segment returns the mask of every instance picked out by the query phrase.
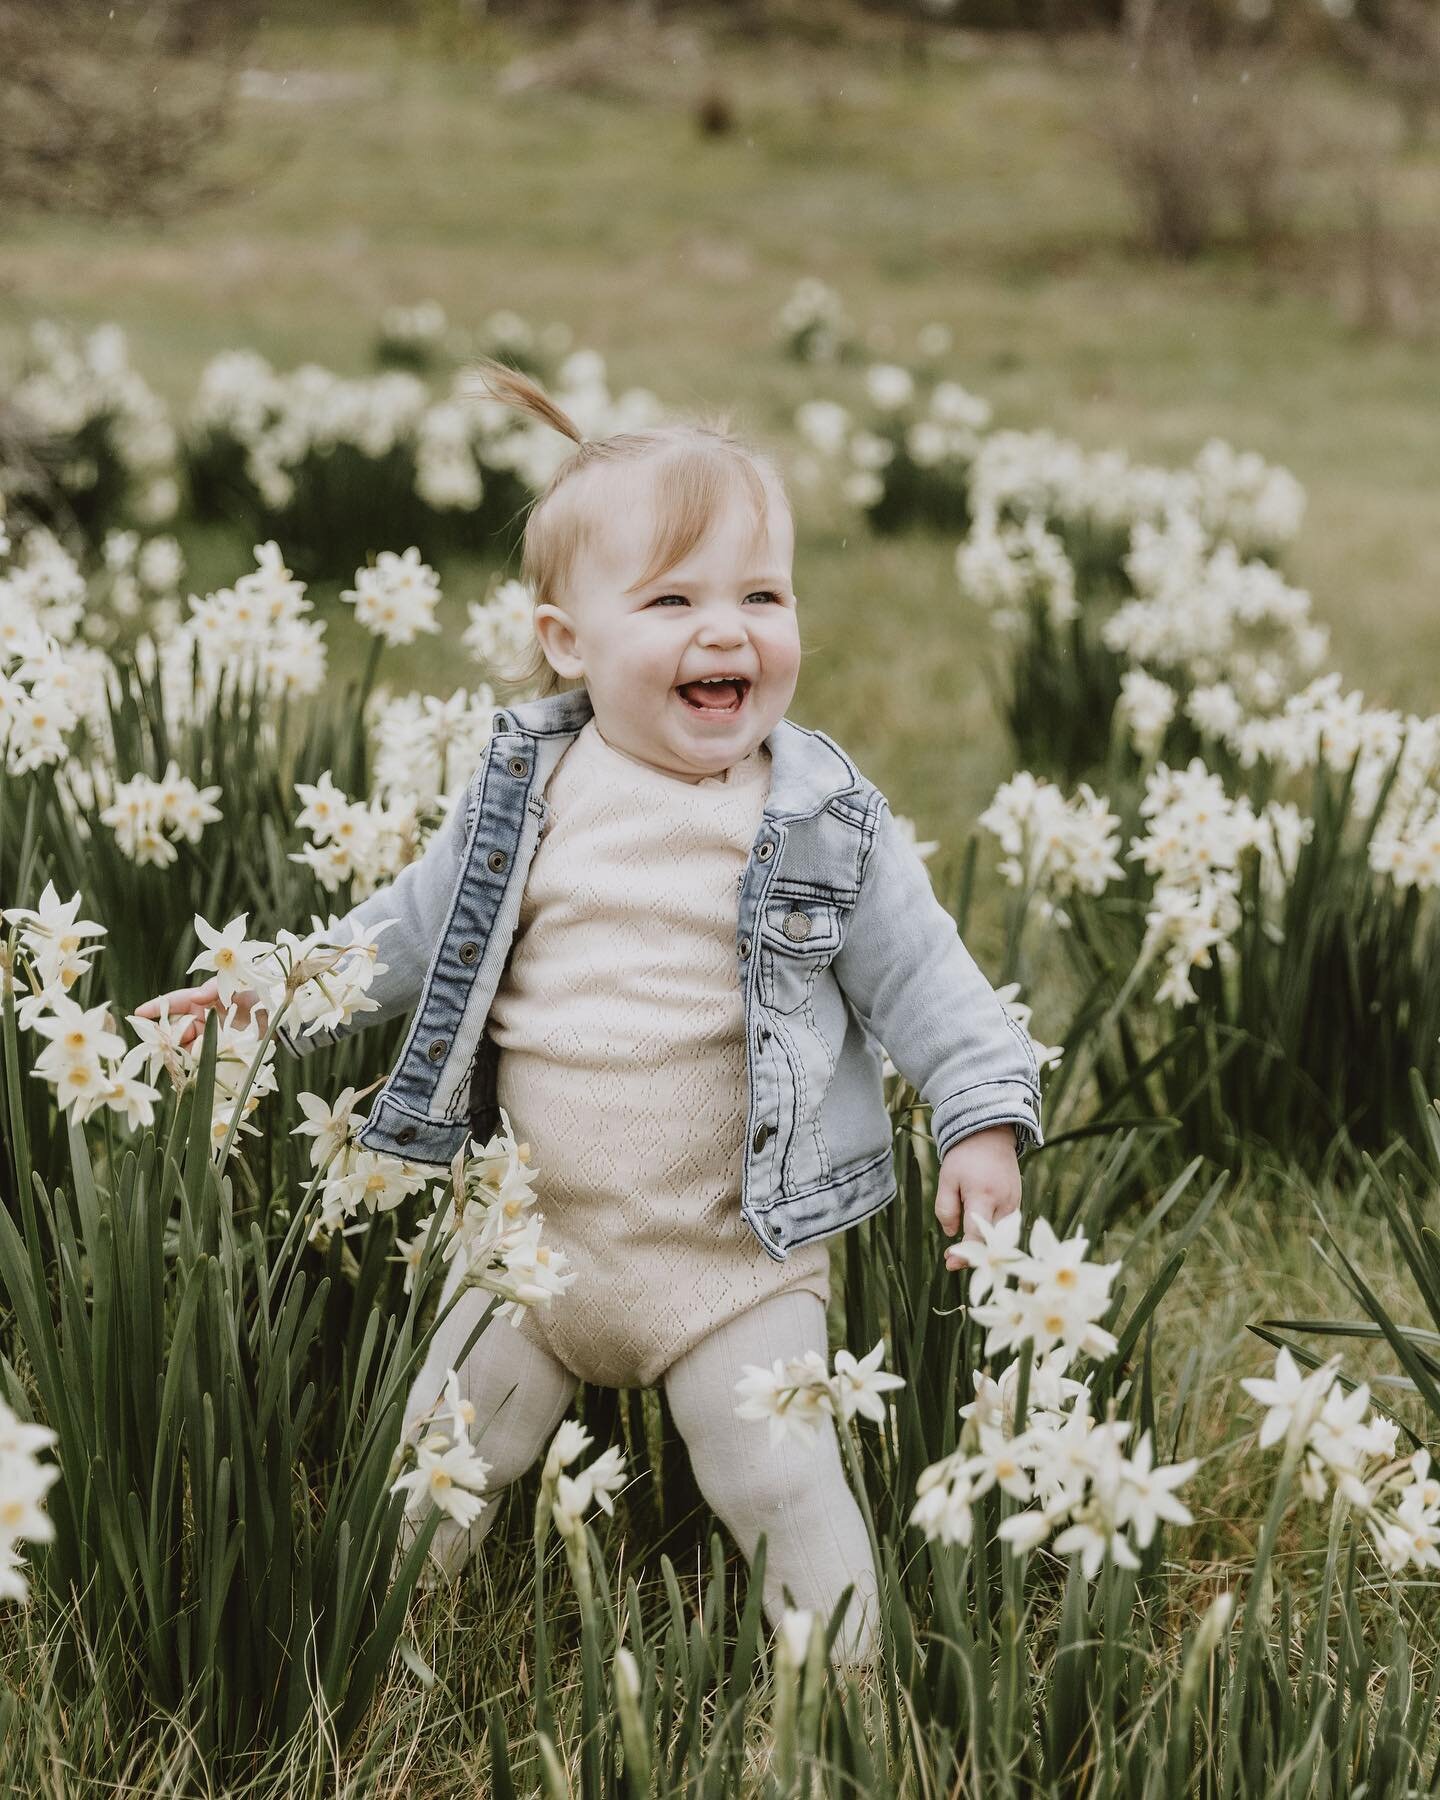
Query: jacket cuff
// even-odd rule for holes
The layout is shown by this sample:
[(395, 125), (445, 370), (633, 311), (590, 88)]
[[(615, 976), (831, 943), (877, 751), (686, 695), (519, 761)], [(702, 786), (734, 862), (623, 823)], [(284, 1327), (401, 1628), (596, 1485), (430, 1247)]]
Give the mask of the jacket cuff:
[(933, 1106), (930, 1131), (941, 1160), (955, 1143), (984, 1129), (1009, 1122), (1015, 1129), (1017, 1153), (1043, 1144), (1038, 1090), (1022, 1080), (1006, 1078), (977, 1082)]

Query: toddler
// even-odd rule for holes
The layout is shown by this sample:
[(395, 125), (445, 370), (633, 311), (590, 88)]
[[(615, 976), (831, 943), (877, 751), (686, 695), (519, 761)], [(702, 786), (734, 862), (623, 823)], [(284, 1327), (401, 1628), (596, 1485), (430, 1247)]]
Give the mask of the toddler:
[[(527, 517), (521, 573), (535, 597), (531, 701), (498, 708), (487, 761), (420, 861), (348, 915), (368, 924), (387, 917), (378, 1008), (352, 1025), (414, 1011), (410, 1038), (361, 1135), (368, 1146), (443, 1165), (466, 1135), (488, 1136), (502, 1107), (536, 1160), (546, 1242), (563, 1251), (578, 1279), (549, 1309), (489, 1322), (459, 1372), (494, 1490), (522, 1475), (546, 1447), (581, 1380), (616, 1387), (662, 1383), (704, 1496), (749, 1559), (766, 1533), (765, 1611), (775, 1625), (788, 1597), (828, 1618), (847, 1583), (856, 1584), (833, 1655), (842, 1665), (870, 1659), (877, 1583), (867, 1535), (828, 1420), (817, 1444), (796, 1444), (734, 1414), (744, 1367), (827, 1350), (828, 1238), (887, 1202), (896, 1191), (879, 1045), (928, 1102), (941, 1165), (935, 1211), (949, 1235), (1019, 1205), (1018, 1149), (1040, 1138), (1035, 1057), (974, 964), (884, 800), (833, 740), (787, 720), (801, 657), (790, 506), (775, 464), (720, 424), (673, 424), (590, 441), (529, 377), (485, 363), (487, 391), (575, 442)], [(430, 1409), (489, 1296), (471, 1291), (439, 1330), (407, 1405), (407, 1429)], [(431, 1552), (445, 1571), (459, 1571), (495, 1516), (491, 1503), (468, 1532), (443, 1520)], [(214, 982), (165, 997), (193, 1036), (218, 998)], [(277, 1034), (299, 1054), (338, 1034), (295, 1039)], [(447, 1304), (464, 1271), (454, 1259), (442, 1293)]]

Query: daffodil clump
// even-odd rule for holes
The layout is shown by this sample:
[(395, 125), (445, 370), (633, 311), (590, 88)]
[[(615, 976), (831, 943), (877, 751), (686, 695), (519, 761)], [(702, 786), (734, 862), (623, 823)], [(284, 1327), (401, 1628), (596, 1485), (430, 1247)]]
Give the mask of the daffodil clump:
[(1399, 1426), (1382, 1415), (1369, 1412), (1370, 1390), (1363, 1381), (1346, 1392), (1338, 1377), (1340, 1359), (1337, 1355), (1304, 1376), (1287, 1348), (1279, 1348), (1272, 1377), (1242, 1378), (1240, 1387), (1267, 1409), (1257, 1437), (1261, 1449), (1282, 1441), (1299, 1449), (1301, 1491), (1311, 1502), (1324, 1503), (1333, 1485), (1336, 1496), (1359, 1513), (1380, 1560), (1388, 1571), (1440, 1569), (1440, 1479), (1428, 1450), (1422, 1445), (1406, 1458), (1396, 1454)]
[[(1148, 1546), (1160, 1521), (1188, 1524), (1193, 1517), (1173, 1491), (1199, 1467), (1196, 1460), (1156, 1467), (1148, 1431), (1127, 1455), (1131, 1421), (1093, 1416), (1090, 1387), (1066, 1372), (1077, 1356), (1102, 1361), (1118, 1348), (1114, 1336), (1097, 1322), (1109, 1311), (1111, 1285), (1121, 1265), (1089, 1263), (1084, 1233), (1060, 1241), (1043, 1218), (1034, 1222), (1028, 1252), (1020, 1248), (1020, 1214), (1015, 1211), (996, 1223), (981, 1220), (979, 1241), (966, 1241), (969, 1316), (987, 1328), (986, 1355), (1026, 1348), (1027, 1358), (1012, 1360), (998, 1379), (977, 1370), (974, 1399), (959, 1410), (965, 1423), (957, 1450), (922, 1471), (909, 1521), (932, 1540), (969, 1545), (975, 1530), (975, 1502), (995, 1487), (1020, 1504), (1000, 1521), (999, 1536), (1021, 1554), (1048, 1540), (1057, 1555), (1078, 1555), (1084, 1575), (1092, 1577), (1107, 1554), (1119, 1567), (1138, 1567), (1136, 1549)], [(1027, 1378), (1023, 1417), (1017, 1417), (1022, 1369)]]
[[(478, 512), (492, 483), (518, 482), (522, 490), (539, 491), (565, 450), (555, 446), (554, 437), (496, 402), (475, 397), (462, 371), (438, 397), (412, 368), (391, 368), (373, 376), (347, 379), (314, 363), (280, 374), (257, 352), (239, 349), (218, 355), (202, 372), (189, 422), (187, 447), (193, 485), (210, 511), (241, 502), (254, 522), (283, 528), (291, 538), (337, 541), (353, 522), (335, 510), (367, 488), (389, 503), (389, 516), (366, 521), (366, 536), (427, 522), (437, 529)], [(611, 395), (603, 357), (591, 349), (573, 349), (556, 365), (550, 385), (557, 401), (593, 437), (655, 423), (661, 411), (657, 396), (642, 387)], [(341, 456), (355, 477), (350, 483), (326, 481), (326, 466)]]
[(32, 529), (22, 537), (11, 537), (0, 508), (0, 740), (6, 774), (17, 775), (66, 762), (70, 737), (82, 723), (93, 740), (108, 742), (107, 696), (111, 661), (103, 649), (84, 640), (80, 633), (87, 606), (87, 584), (77, 562), (48, 531)]
[(116, 324), (101, 325), (84, 338), (55, 322), (40, 320), (32, 324), (23, 367), (8, 396), (20, 429), (42, 433), (52, 447), (56, 478), (73, 511), (98, 539), (102, 527), (122, 515), (150, 525), (168, 520), (178, 511), (177, 437), (162, 400), (130, 363), (125, 333)]
[(375, 359), (381, 367), (406, 368), (423, 374), (444, 362), (458, 362), (477, 352), (490, 355), (533, 374), (548, 378), (555, 362), (573, 348), (573, 331), (559, 320), (539, 328), (510, 308), (495, 309), (474, 329), (451, 320), (440, 303), (430, 298), (408, 305), (389, 306), (382, 312), (375, 347)]
[(367, 1229), (377, 1214), (395, 1209), (411, 1196), (431, 1189), (434, 1203), (409, 1238), (399, 1240), (393, 1260), (403, 1264), (405, 1292), (411, 1292), (432, 1231), (439, 1230), (443, 1261), (460, 1261), (464, 1284), (499, 1296), (496, 1313), (518, 1327), (528, 1306), (548, 1307), (577, 1278), (563, 1252), (542, 1242), (543, 1214), (536, 1211), (535, 1171), (528, 1143), (516, 1142), (507, 1113), (501, 1110), (501, 1129), (485, 1144), (470, 1138), (453, 1157), (447, 1178), (437, 1184), (434, 1168), (361, 1147), (354, 1137), (363, 1120), (356, 1109), (357, 1092), (348, 1086), (332, 1103), (307, 1092), (297, 1097), (306, 1117), (294, 1132), (313, 1136), (310, 1161), (321, 1174), (317, 1212), (309, 1233), (314, 1241)]
[(147, 1043), (126, 1046), (105, 1003), (84, 1009), (67, 992), (88, 970), (101, 945), (84, 940), (105, 936), (105, 926), (79, 917), (80, 894), (62, 904), (52, 882), (47, 882), (37, 908), (10, 907), (1, 914), (11, 929), (0, 953), (6, 991), (15, 994), (18, 974), (29, 985), (16, 1002), (16, 1023), (46, 1041), (30, 1073), (54, 1086), (57, 1104), (79, 1123), (104, 1107), (124, 1115), (131, 1126), (152, 1124), (158, 1092), (138, 1072), (149, 1060)]
[(538, 1506), (568, 1544), (582, 1536), (585, 1521), (593, 1505), (613, 1517), (615, 1495), (622, 1491), (626, 1478), (624, 1453), (612, 1445), (582, 1468), (571, 1473), (572, 1465), (593, 1445), (593, 1435), (578, 1420), (564, 1420), (557, 1430), (548, 1449), (542, 1469)]
[[(49, 881), (36, 908), (8, 907), (0, 915), (11, 929), (3, 947), (4, 979), (11, 994), (26, 983), (16, 1002), (17, 1024), (47, 1041), (30, 1072), (55, 1088), (57, 1104), (81, 1123), (104, 1107), (123, 1115), (131, 1129), (153, 1124), (159, 1090), (151, 1084), (163, 1070), (176, 1092), (192, 1085), (204, 1041), (179, 1042), (189, 1019), (172, 1019), (166, 1006), (155, 1020), (131, 1014), (127, 1020), (140, 1042), (127, 1045), (104, 1002), (85, 1009), (68, 992), (89, 970), (107, 927), (79, 917), (80, 894), (63, 903)], [(257, 1132), (248, 1121), (264, 1094), (275, 1091), (273, 1033), (268, 1027), (289, 1008), (300, 1033), (341, 1024), (376, 1005), (366, 991), (384, 965), (378, 962), (374, 941), (380, 929), (339, 940), (334, 919), (302, 938), (282, 928), (275, 942), (246, 939), (244, 913), (218, 931), (197, 914), (194, 926), (203, 946), (188, 968), (214, 972), (224, 1013), (218, 1019), (211, 1139), (217, 1154), (227, 1154), (241, 1132)], [(263, 1029), (254, 1013), (269, 1015)]]
[(375, 347), (375, 359), (382, 367), (410, 369), (418, 373), (425, 373), (448, 352), (454, 336), (443, 306), (434, 300), (424, 300), (410, 305), (390, 305), (382, 312)]
[(500, 1296), (496, 1313), (518, 1327), (528, 1306), (548, 1307), (575, 1282), (577, 1272), (568, 1268), (565, 1253), (542, 1242), (543, 1215), (535, 1210), (537, 1170), (532, 1166), (530, 1145), (516, 1141), (507, 1113), (500, 1109), (501, 1130), (482, 1147), (475, 1139), (453, 1159), (446, 1201), (451, 1229), (444, 1248), (445, 1259), (461, 1259), (466, 1284)]
[(882, 1339), (859, 1361), (844, 1348), (835, 1351), (832, 1370), (818, 1352), (811, 1350), (798, 1357), (776, 1359), (770, 1366), (746, 1364), (734, 1390), (742, 1396), (734, 1411), (739, 1418), (767, 1421), (772, 1445), (791, 1435), (804, 1442), (814, 1442), (825, 1419), (848, 1421), (858, 1414), (883, 1424), (888, 1418), (888, 1404), (880, 1396), (888, 1390), (905, 1385), (902, 1377), (883, 1369), (884, 1343)]
[[(912, 523), (959, 527), (972, 535), (957, 560), (963, 584), (980, 575), (974, 597), (1014, 608), (1020, 579), (1000, 576), (995, 565), (1006, 555), (1046, 565), (1045, 586), (1055, 597), (1055, 622), (1071, 616), (1062, 597), (1075, 578), (1057, 571), (1059, 557), (1081, 562), (1085, 576), (1108, 570), (1118, 575), (1133, 532), (1159, 528), (1178, 516), (1193, 523), (1208, 544), (1226, 543), (1241, 557), (1272, 557), (1297, 536), (1305, 511), (1305, 491), (1289, 471), (1216, 438), (1208, 441), (1187, 468), (1168, 469), (1137, 462), (1121, 449), (1090, 451), (1048, 430), (993, 429), (990, 402), (947, 379), (929, 382), (898, 361), (870, 363), (862, 376), (868, 417), (833, 399), (811, 399), (796, 410), (795, 425), (806, 446), (801, 476), (813, 485), (828, 468), (846, 502), (863, 509), (882, 529)], [(795, 355), (805, 343), (828, 343), (825, 314), (838, 314), (840, 298), (819, 290), (796, 297), (781, 333)]]
[[(1274, 716), (1248, 718), (1233, 689), (1222, 683), (1192, 692), (1185, 707), (1194, 726), (1244, 769), (1255, 768), (1268, 798), (1257, 805), (1246, 790), (1244, 773), (1229, 778), (1197, 756), (1180, 768), (1161, 762), (1147, 769), (1137, 811), (1144, 830), (1132, 837), (1125, 860), (1139, 866), (1150, 885), (1138, 962), (1159, 970), (1155, 998), (1179, 1009), (1196, 1003), (1195, 970), (1233, 964), (1249, 869), (1256, 871), (1255, 901), (1263, 910), (1265, 931), (1276, 944), (1301, 853), (1314, 836), (1316, 819), (1294, 799), (1273, 796), (1277, 782), (1310, 781), (1318, 770), (1346, 784), (1348, 807), (1337, 828), (1368, 864), (1378, 892), (1430, 891), (1440, 879), (1440, 717), (1407, 719), (1392, 711), (1368, 707), (1332, 673), (1289, 696)], [(1062, 904), (1077, 892), (1097, 898), (1128, 878), (1119, 858), (1121, 817), (1084, 782), (1068, 798), (1057, 785), (1023, 772), (1001, 785), (979, 823), (996, 837), (1005, 856), (997, 867), (1008, 883), (1038, 898), (1045, 917), (1065, 926), (1071, 921)], [(1141, 740), (1153, 747), (1174, 713), (1179, 697), (1148, 676), (1137, 675), (1122, 704)]]
[[(407, 1493), (406, 1514), (414, 1517), (436, 1507), (462, 1529), (470, 1528), (486, 1504), (484, 1493), (491, 1466), (475, 1451), (469, 1436), (475, 1420), (474, 1404), (461, 1393), (458, 1372), (448, 1370), (443, 1394), (429, 1415), (418, 1424), (414, 1465), (397, 1477), (390, 1491)], [(402, 1443), (400, 1455), (404, 1457), (410, 1447)]]
[(854, 336), (854, 327), (846, 315), (843, 302), (837, 290), (817, 277), (805, 276), (798, 279), (774, 319), (774, 336), (784, 354), (800, 362), (823, 363), (836, 361), (845, 353)]
[(807, 459), (796, 473), (813, 486), (831, 469), (845, 503), (863, 509), (878, 528), (890, 529), (917, 521), (962, 528), (969, 520), (969, 476), (993, 413), (989, 403), (953, 380), (921, 381), (899, 362), (875, 362), (866, 369), (863, 384), (874, 414), (862, 423), (840, 402), (815, 399), (801, 405), (794, 422), (807, 447)]
[(40, 1461), (38, 1452), (55, 1446), (58, 1435), (48, 1427), (27, 1423), (0, 1396), (0, 1598), (24, 1602), (28, 1596), (28, 1582), (17, 1546), (23, 1542), (48, 1542), (54, 1537), (54, 1525), (42, 1505), (47, 1491), (60, 1474), (59, 1465)]

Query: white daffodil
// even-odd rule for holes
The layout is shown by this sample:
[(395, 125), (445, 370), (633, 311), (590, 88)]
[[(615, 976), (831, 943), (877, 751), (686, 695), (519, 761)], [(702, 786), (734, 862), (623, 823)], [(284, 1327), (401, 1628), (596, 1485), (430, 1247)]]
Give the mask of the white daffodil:
[(997, 1220), (977, 1218), (978, 1239), (963, 1239), (965, 1265), (969, 1271), (968, 1292), (972, 1305), (987, 1293), (1004, 1289), (1010, 1271), (1024, 1264), (1024, 1254), (1018, 1245), (1022, 1222), (1020, 1211), (1016, 1209)]
[(1193, 1523), (1193, 1514), (1174, 1496), (1173, 1489), (1190, 1478), (1199, 1466), (1199, 1459), (1192, 1458), (1180, 1463), (1156, 1468), (1153, 1463), (1153, 1447), (1148, 1430), (1136, 1444), (1134, 1451), (1124, 1464), (1122, 1506), (1125, 1521), (1141, 1547), (1149, 1546), (1160, 1519), (1181, 1525)]
[(433, 1435), (418, 1445), (416, 1466), (403, 1474), (392, 1484), (392, 1492), (409, 1492), (406, 1512), (417, 1513), (428, 1498), (462, 1528), (468, 1528), (480, 1514), (486, 1501), (481, 1497), (491, 1466), (477, 1455), (467, 1442), (450, 1443), (441, 1433)]
[(554, 1482), (562, 1470), (569, 1467), (589, 1446), (593, 1440), (591, 1433), (577, 1420), (565, 1419), (558, 1428), (549, 1447), (542, 1472), (542, 1481)]
[(792, 1433), (802, 1442), (814, 1442), (824, 1419), (833, 1416), (834, 1409), (825, 1363), (813, 1349), (800, 1358), (778, 1359), (768, 1369), (760, 1365), (744, 1365), (734, 1390), (743, 1397), (734, 1410), (738, 1418), (768, 1420), (770, 1441), (774, 1445)]
[(842, 1417), (848, 1419), (858, 1412), (875, 1421), (883, 1423), (887, 1417), (888, 1405), (880, 1396), (884, 1391), (905, 1386), (904, 1377), (882, 1370), (879, 1366), (884, 1354), (883, 1338), (858, 1362), (848, 1350), (841, 1348), (835, 1352), (833, 1392)]
[(457, 1438), (467, 1437), (475, 1422), (476, 1412), (474, 1404), (460, 1392), (458, 1371), (452, 1368), (447, 1373), (443, 1397), (443, 1408), (453, 1423), (454, 1432)]
[(86, 937), (106, 935), (107, 927), (96, 922), (76, 918), (82, 897), (78, 892), (62, 904), (52, 881), (47, 881), (37, 908), (10, 907), (0, 914), (8, 923), (22, 925), (24, 938), (44, 941), (62, 950), (75, 951)]
[(359, 1117), (355, 1104), (358, 1091), (352, 1086), (346, 1086), (331, 1104), (312, 1092), (297, 1093), (297, 1102), (305, 1116), (306, 1120), (292, 1129), (292, 1135), (313, 1135), (315, 1139), (310, 1151), (311, 1165), (318, 1169), (324, 1167), (351, 1137)]
[(53, 995), (50, 1014), (36, 1020), (32, 1028), (41, 1036), (49, 1040), (57, 1056), (68, 1058), (118, 1058), (124, 1054), (127, 1047), (124, 1041), (112, 1028), (109, 1010), (103, 1002), (85, 1011), (66, 995)]
[(1239, 1386), (1268, 1409), (1260, 1428), (1258, 1443), (1263, 1450), (1288, 1434), (1298, 1412), (1307, 1422), (1312, 1409), (1317, 1409), (1332, 1384), (1339, 1361), (1337, 1357), (1303, 1377), (1287, 1347), (1281, 1346), (1277, 1353), (1273, 1378), (1241, 1378)]
[(560, 1471), (555, 1474), (552, 1514), (556, 1527), (566, 1538), (579, 1534), (585, 1515), (592, 1503), (613, 1514), (613, 1494), (619, 1491), (624, 1481), (623, 1453), (613, 1445), (592, 1463), (573, 1477)]
[(245, 925), (249, 913), (242, 913), (218, 931), (197, 913), (194, 919), (195, 931), (204, 947), (187, 967), (187, 972), (212, 971), (216, 974), (218, 994), (222, 1003), (228, 1006), (237, 992), (266, 987), (269, 979), (267, 971), (256, 966), (258, 960), (273, 947), (259, 940), (251, 941), (245, 938)]

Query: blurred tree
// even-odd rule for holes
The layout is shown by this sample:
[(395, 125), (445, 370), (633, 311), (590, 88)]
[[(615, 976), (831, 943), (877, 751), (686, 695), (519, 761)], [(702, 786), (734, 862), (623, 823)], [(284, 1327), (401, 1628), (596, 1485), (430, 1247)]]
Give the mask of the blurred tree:
[(10, 205), (111, 217), (127, 214), (154, 217), (217, 198), (227, 189), (203, 174), (201, 153), (224, 131), (239, 61), (258, 19), (258, 0), (32, 0), (0, 0), (0, 190)]
[(1412, 144), (1422, 141), (1433, 118), (1440, 109), (1440, 9), (1430, 0), (1364, 0), (1363, 4), (1336, 6), (1332, 0), (1335, 34), (1343, 51), (1393, 96), (1400, 109)]

